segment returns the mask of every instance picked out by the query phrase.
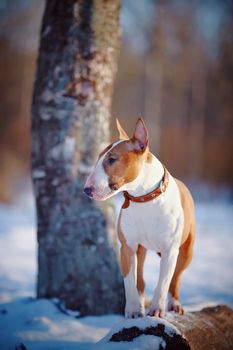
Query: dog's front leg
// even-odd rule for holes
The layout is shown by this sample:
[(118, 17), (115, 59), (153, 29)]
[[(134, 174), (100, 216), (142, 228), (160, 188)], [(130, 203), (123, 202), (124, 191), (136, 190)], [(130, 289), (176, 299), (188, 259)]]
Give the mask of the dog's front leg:
[(136, 280), (135, 276), (136, 272), (135, 266), (136, 254), (132, 254), (131, 257), (130, 266), (128, 274), (124, 277), (125, 295), (126, 298), (125, 315), (126, 318), (135, 318), (142, 317), (143, 315), (143, 307), (140, 302), (138, 291), (136, 287)]
[(129, 246), (121, 229), (120, 224), (118, 227), (118, 236), (121, 243), (121, 250), (120, 254), (121, 258), (121, 268), (122, 274), (124, 278), (125, 296), (126, 300), (125, 313), (125, 318), (135, 318), (143, 316), (144, 306), (141, 305), (138, 291), (136, 287), (136, 270), (135, 265), (136, 259), (137, 245), (133, 246)]
[(149, 316), (163, 317), (165, 313), (165, 309), (167, 296), (169, 287), (175, 268), (179, 251), (178, 247), (174, 247), (170, 250), (161, 253), (160, 272), (158, 284), (154, 292), (152, 301), (151, 306), (148, 313)]

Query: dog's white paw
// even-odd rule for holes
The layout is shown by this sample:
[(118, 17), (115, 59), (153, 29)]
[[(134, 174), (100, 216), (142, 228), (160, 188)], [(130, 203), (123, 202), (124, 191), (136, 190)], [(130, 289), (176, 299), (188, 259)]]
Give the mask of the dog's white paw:
[(168, 305), (168, 311), (173, 311), (178, 314), (181, 315), (185, 314), (184, 313), (184, 310), (182, 306), (179, 301), (180, 300), (178, 300), (174, 298), (170, 295), (169, 294)]
[(144, 316), (144, 312), (142, 306), (137, 303), (133, 303), (129, 304), (130, 303), (126, 304), (125, 313), (125, 317), (128, 318), (137, 318), (142, 317)]
[(165, 315), (165, 303), (163, 302), (157, 302), (157, 300), (152, 300), (152, 301), (151, 305), (147, 314), (148, 316), (157, 317), (163, 318)]
[(157, 317), (163, 318), (165, 315), (165, 309), (163, 308), (155, 307), (151, 306), (147, 314), (148, 316)]

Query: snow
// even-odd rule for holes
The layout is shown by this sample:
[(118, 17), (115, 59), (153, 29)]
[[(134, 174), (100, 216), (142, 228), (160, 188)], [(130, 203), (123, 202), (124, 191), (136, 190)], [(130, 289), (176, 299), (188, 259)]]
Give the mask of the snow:
[[(36, 262), (37, 248), (35, 226), (35, 214), (32, 194), (27, 192), (13, 205), (9, 206), (1, 204), (0, 210), (0, 343), (3, 350), (13, 349), (22, 342), (29, 350), (63, 350), (76, 349), (80, 350), (95, 349), (129, 349), (129, 344), (123, 343), (106, 343), (110, 334), (124, 324), (130, 325), (132, 321), (118, 315), (78, 318), (78, 313), (73, 313), (66, 310), (55, 300), (35, 299), (37, 262)], [(197, 222), (197, 238), (194, 257), (191, 265), (183, 277), (181, 287), (181, 298), (186, 310), (197, 310), (203, 307), (223, 303), (233, 306), (233, 274), (232, 270), (233, 260), (232, 228), (233, 224), (233, 203), (222, 200), (202, 202), (196, 204)], [(152, 252), (148, 252), (145, 268), (145, 277), (147, 288), (147, 295), (151, 298), (158, 274), (159, 258)], [(161, 342), (159, 337), (142, 335), (133, 341), (132, 349), (140, 349), (146, 340), (146, 349), (156, 349)], [(144, 318), (132, 322), (138, 322), (139, 326), (143, 327), (154, 319)]]
[[(197, 233), (193, 260), (188, 268), (184, 273), (181, 284), (181, 301), (186, 305), (186, 309), (192, 309), (198, 304), (206, 305), (204, 303), (212, 304), (225, 303), (233, 306), (233, 273), (231, 268), (233, 261), (233, 204), (229, 202), (212, 202), (196, 203)], [(159, 260), (153, 252), (149, 252), (149, 256), (146, 262), (145, 276), (147, 281), (155, 281), (158, 276), (159, 266)], [(153, 282), (148, 285), (148, 294), (151, 295), (154, 287)]]
[[(29, 349), (57, 349), (88, 349), (90, 344), (96, 342), (105, 335), (108, 330), (109, 324), (112, 324), (118, 316), (88, 317), (79, 320), (72, 317), (66, 316), (50, 301), (42, 299), (38, 300), (31, 298), (24, 298), (8, 303), (2, 304), (0, 310), (1, 314), (0, 323), (0, 344), (6, 348), (3, 349), (14, 349), (16, 345), (22, 343)], [(101, 318), (105, 319), (101, 322)]]
[(159, 319), (159, 323), (157, 318), (155, 318), (147, 316), (147, 317), (135, 319), (126, 319), (113, 326), (113, 327), (110, 331), (99, 343), (99, 344), (103, 344), (110, 340), (113, 334), (117, 333), (123, 329), (124, 328), (129, 329), (127, 328), (136, 327), (143, 330), (149, 327), (155, 327), (159, 325), (157, 324), (163, 324), (165, 328), (164, 330), (167, 334), (171, 336), (176, 333), (180, 334), (180, 333), (177, 328), (173, 326), (164, 319)]
[(96, 345), (95, 349), (98, 350), (109, 350), (107, 349), (116, 350), (129, 350), (156, 349), (160, 349), (160, 345), (163, 348), (165, 348), (165, 343), (161, 337), (150, 335), (140, 335), (142, 336), (136, 338), (131, 342), (120, 342), (122, 343), (116, 342), (111, 342), (110, 345), (106, 342), (100, 342), (100, 343)]
[(121, 320), (116, 324), (112, 328), (103, 339), (102, 339), (96, 344), (95, 349), (103, 350), (108, 349), (115, 350), (122, 350), (129, 349), (127, 350), (146, 349), (160, 349), (160, 346), (165, 349), (166, 344), (163, 338), (159, 336), (146, 335), (140, 335), (139, 337), (135, 337), (132, 342), (113, 342), (109, 343), (110, 339), (112, 338), (113, 334), (120, 332), (124, 329), (128, 329), (133, 327), (137, 327), (141, 330), (145, 330), (146, 328), (155, 327), (162, 324), (164, 325), (164, 332), (171, 337), (175, 334), (180, 334), (179, 330), (174, 326), (164, 319), (160, 319), (152, 317), (144, 317), (144, 318)]

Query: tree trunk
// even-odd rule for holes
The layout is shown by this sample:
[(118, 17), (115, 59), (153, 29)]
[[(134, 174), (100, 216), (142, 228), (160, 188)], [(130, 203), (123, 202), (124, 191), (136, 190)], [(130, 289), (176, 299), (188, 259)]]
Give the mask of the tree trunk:
[(105, 204), (104, 210), (97, 206), (95, 202), (88, 199), (83, 193), (83, 181), (104, 145), (109, 142), (109, 124), (112, 89), (116, 68), (119, 43), (119, 22), (120, 0), (114, 1), (95, 0), (91, 1), (77, 0), (47, 0), (41, 31), (40, 47), (32, 108), (32, 175), (35, 189), (38, 224), (38, 284), (37, 289), (38, 297), (59, 297), (68, 308), (79, 310), (82, 315), (93, 314), (116, 313), (122, 312), (124, 301), (122, 280), (114, 251), (115, 241), (113, 234), (114, 212), (110, 204)]

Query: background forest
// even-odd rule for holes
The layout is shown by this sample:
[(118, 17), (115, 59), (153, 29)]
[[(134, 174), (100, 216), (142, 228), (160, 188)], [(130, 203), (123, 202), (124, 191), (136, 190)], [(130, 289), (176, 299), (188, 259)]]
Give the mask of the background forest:
[[(59, 174), (63, 181), (50, 187), (36, 167), (51, 158), (46, 148), (50, 141), (56, 146), (58, 129), (50, 127), (49, 120), (36, 124), (40, 117), (40, 104), (47, 107), (46, 95), (41, 87), (43, 69), (37, 70), (37, 57), (41, 58), (41, 66), (53, 73), (53, 58), (63, 60), (65, 56), (57, 55), (50, 42), (49, 48), (52, 55), (50, 68), (43, 61), (43, 54), (38, 56), (39, 42), (45, 41), (51, 29), (40, 31), (45, 5), (44, 0), (0, 0), (0, 84), (1, 88), (0, 139), (0, 348), (21, 350), (70, 349), (89, 350), (92, 344), (100, 340), (116, 323), (123, 322), (123, 316), (118, 314), (122, 309), (124, 298), (121, 278), (115, 256), (108, 247), (108, 243), (117, 250), (115, 230), (115, 215), (121, 203), (121, 197), (117, 197), (116, 201), (107, 201), (100, 207), (82, 194), (82, 175), (78, 179), (77, 189), (72, 183), (69, 171)], [(181, 292), (181, 300), (187, 312), (222, 303), (233, 307), (233, 276), (231, 267), (233, 263), (232, 238), (233, 216), (233, 137), (233, 4), (231, 0), (121, 0), (120, 23), (121, 34), (117, 73), (114, 82), (110, 124), (111, 141), (118, 139), (115, 121), (116, 116), (131, 136), (137, 118), (142, 115), (148, 128), (151, 151), (162, 161), (173, 175), (188, 184), (195, 198), (197, 225), (197, 237), (193, 262), (184, 277)], [(86, 127), (83, 133), (90, 131), (91, 137), (85, 145), (92, 147), (84, 172), (89, 169), (100, 150), (98, 142), (108, 139), (108, 123), (105, 123), (105, 133), (101, 134), (100, 111), (98, 106), (97, 130)], [(151, 298), (159, 272), (159, 261), (150, 251), (146, 257), (145, 275), (147, 296)], [(55, 24), (65, 33), (68, 27), (60, 25), (66, 21), (61, 14), (65, 5), (72, 9), (75, 0), (67, 0), (61, 3), (57, 0), (47, 0), (47, 6), (58, 10)], [(31, 156), (32, 152), (34, 184), (38, 182), (42, 194), (44, 183), (48, 185), (45, 192), (45, 201), (39, 204), (39, 214), (36, 219), (35, 200), (31, 178)], [(51, 105), (51, 121), (58, 110), (66, 116), (67, 126), (72, 125), (66, 106), (82, 105), (78, 98), (59, 105), (60, 101)], [(57, 176), (65, 163), (60, 153), (55, 153), (58, 158)], [(51, 89), (53, 101), (53, 93), (63, 89), (56, 81)], [(50, 276), (46, 270), (54, 257), (55, 267)], [(63, 295), (54, 293), (53, 287), (64, 286)], [(111, 281), (116, 287), (105, 286), (107, 272)], [(103, 0), (89, 0), (89, 8)], [(77, 143), (78, 153), (82, 147), (82, 135)], [(62, 121), (58, 117), (54, 125), (61, 127)], [(37, 132), (42, 124), (44, 128), (37, 139)], [(76, 117), (85, 120), (79, 109)], [(77, 54), (76, 68), (82, 62)], [(108, 302), (103, 292), (104, 287), (108, 292)], [(93, 265), (96, 273), (89, 275)], [(117, 15), (112, 17), (113, 22), (118, 20)], [(61, 68), (67, 73), (65, 63)], [(76, 0), (80, 5), (86, 1)], [(118, 40), (116, 30), (114, 40)], [(47, 193), (51, 201), (46, 201)], [(62, 278), (68, 277), (65, 284)], [(20, 347), (21, 341), (26, 348)], [(31, 125), (34, 133), (31, 137)], [(60, 254), (67, 251), (67, 256)]]
[[(233, 179), (232, 155), (233, 147), (232, 131), (233, 127), (232, 70), (233, 65), (232, 26), (233, 7), (231, 1), (210, 0), (202, 1), (133, 1), (129, 0), (122, 3), (121, 23), (122, 27), (122, 40), (112, 108), (112, 138), (116, 139), (115, 117), (119, 118), (127, 129), (132, 132), (132, 126), (137, 116), (143, 116), (149, 128), (151, 148), (176, 176), (194, 182), (204, 182), (227, 187), (232, 193)], [(37, 52), (39, 31), (44, 2), (40, 1), (14, 0), (16, 1), (1, 1), (0, 12), (1, 20), (0, 34), (1, 54), (0, 58), (1, 76), (1, 108), (0, 123), (1, 181), (0, 197), (2, 201), (8, 201), (12, 195), (12, 185), (18, 185), (29, 171), (29, 143), (30, 107)]]

